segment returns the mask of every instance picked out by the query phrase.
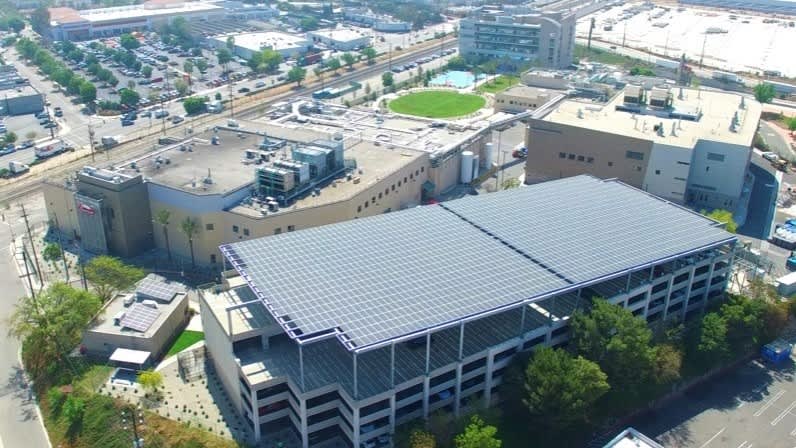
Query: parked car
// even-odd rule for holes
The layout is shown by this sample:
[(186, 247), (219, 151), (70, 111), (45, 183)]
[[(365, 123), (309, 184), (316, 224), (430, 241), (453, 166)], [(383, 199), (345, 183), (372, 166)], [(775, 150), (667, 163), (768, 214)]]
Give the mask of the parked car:
[(761, 154), (763, 158), (771, 162), (775, 161), (779, 158), (777, 154), (773, 152), (764, 152)]
[(171, 120), (173, 124), (178, 124), (184, 121), (184, 118), (180, 116), (173, 116)]
[(63, 111), (61, 107), (55, 107), (54, 110), (54, 115), (57, 117), (62, 117), (63, 115)]
[(238, 93), (246, 93), (250, 92), (250, 89), (247, 87), (243, 87), (239, 89), (238, 88)]
[(16, 150), (14, 146), (10, 145), (5, 147), (0, 147), (0, 156), (11, 154), (15, 152)]
[(57, 123), (53, 122), (49, 122), (43, 125), (43, 127), (47, 129), (52, 128), (57, 128)]
[(32, 147), (35, 145), (33, 141), (31, 140), (25, 140), (19, 145), (17, 149), (20, 150), (27, 149)]
[(135, 121), (131, 119), (125, 118), (124, 117), (121, 121), (121, 125), (124, 127), (129, 126), (131, 126), (135, 124)]
[(263, 81), (259, 81), (255, 84), (255, 88), (261, 88), (266, 86), (266, 83)]

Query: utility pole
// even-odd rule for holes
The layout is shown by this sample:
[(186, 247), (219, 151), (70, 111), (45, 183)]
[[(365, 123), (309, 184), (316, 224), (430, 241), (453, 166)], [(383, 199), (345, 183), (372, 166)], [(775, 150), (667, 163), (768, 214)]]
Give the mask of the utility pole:
[[(47, 104), (46, 96), (44, 97), (45, 103), (45, 107), (47, 114), (48, 120), (49, 118), (52, 123), (52, 119), (51, 119), (49, 106)], [(55, 137), (54, 131), (54, 127), (49, 127), (49, 128), (51, 136), (51, 139), (54, 139)]]
[(587, 52), (589, 52), (591, 48), (592, 34), (595, 27), (595, 19), (593, 16), (590, 21), (590, 25), (588, 37), (587, 46)]
[(41, 271), (35, 247), (35, 242), (33, 238), (27, 214), (23, 204), (21, 202), (19, 205), (22, 211), (22, 214), (26, 227), (28, 238), (30, 242), (35, 264), (39, 280), (41, 286), (43, 286), (43, 272)]
[(624, 49), (626, 40), (627, 24), (627, 20), (625, 20), (623, 35), (622, 40), (622, 45), (621, 45)]
[(700, 68), (703, 68), (703, 61), (705, 52), (706, 42), (708, 35), (706, 32), (704, 35), (700, 60), (699, 64)]
[(96, 161), (95, 160), (95, 147), (94, 138), (95, 134), (91, 122), (89, 118), (88, 126), (89, 144), (90, 146), (92, 162)]
[(388, 45), (388, 70), (391, 71), (392, 69), (392, 45), (390, 42)]
[(36, 299), (35, 291), (33, 287), (32, 281), (27, 258), (27, 254), (25, 250), (24, 241), (23, 242), (23, 249), (22, 253), (23, 257), (23, 262), (25, 267), (25, 271), (32, 299)]

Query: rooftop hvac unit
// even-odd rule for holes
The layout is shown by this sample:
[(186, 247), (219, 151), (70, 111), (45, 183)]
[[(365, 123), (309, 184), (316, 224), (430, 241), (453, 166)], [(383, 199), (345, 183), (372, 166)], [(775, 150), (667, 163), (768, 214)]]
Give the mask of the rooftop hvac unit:
[(131, 305), (135, 302), (135, 298), (133, 295), (129, 295), (123, 299), (123, 304), (126, 308), (127, 307)]
[(125, 316), (125, 311), (123, 310), (117, 313), (113, 318), (113, 325), (116, 326), (120, 326), (121, 319), (122, 320)]
[(154, 309), (157, 309), (158, 307), (157, 302), (153, 300), (145, 300), (141, 302), (144, 306)]

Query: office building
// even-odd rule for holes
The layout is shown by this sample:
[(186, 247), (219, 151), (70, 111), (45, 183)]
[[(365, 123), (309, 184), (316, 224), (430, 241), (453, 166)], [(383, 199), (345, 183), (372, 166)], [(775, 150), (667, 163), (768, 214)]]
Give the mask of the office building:
[(383, 32), (394, 32), (398, 33), (411, 31), (413, 27), (411, 23), (398, 20), (386, 15), (377, 14), (366, 8), (343, 7), (343, 15), (345, 19), (354, 23), (371, 27), (374, 31)]
[(603, 178), (615, 178), (666, 199), (701, 209), (717, 208), (735, 210), (748, 198), (750, 183), (748, 169), (754, 136), (757, 130), (762, 109), (760, 103), (732, 93), (677, 88), (659, 87), (648, 90), (639, 86), (630, 85), (604, 103), (574, 99), (567, 100), (530, 119), (527, 136), (528, 158), (526, 166), (526, 184), (586, 173)]
[(292, 428), (304, 448), (334, 438), (349, 446), (388, 441), (396, 426), (441, 410), (457, 415), (500, 400), (498, 387), (514, 354), (542, 345), (561, 347), (568, 343), (570, 316), (599, 296), (650, 322), (679, 321), (702, 315), (707, 304), (723, 295), (737, 238), (712, 220), (615, 180), (579, 176), (546, 183), (409, 209), (400, 212), (221, 246), (226, 265), (234, 268), (224, 272), (223, 283), (200, 291), (200, 307), (207, 348), (226, 393), (259, 440), (284, 427)]
[(492, 6), (485, 6), (476, 10), (460, 21), (459, 38), (459, 51), (462, 56), (478, 59), (498, 59), (505, 58), (513, 60), (522, 65), (529, 64), (551, 68), (564, 68), (572, 65), (575, 40), (575, 30), (576, 16), (565, 12), (552, 12), (532, 10), (525, 7), (516, 7), (508, 6), (499, 9)]
[[(221, 263), (220, 244), (277, 234), (415, 207), (460, 183), (463, 159), (469, 181), (488, 170), (491, 158), (491, 126), (480, 118), (470, 126), (373, 112), (302, 99), (278, 105), (267, 112), (268, 120), (238, 121), (240, 127), (211, 129), (162, 148), (149, 155), (118, 164), (113, 171), (86, 167), (67, 180), (52, 180), (42, 185), (49, 220), (70, 238), (79, 239), (84, 249), (92, 252), (131, 256), (152, 248), (167, 249), (165, 231), (172, 254), (183, 262), (191, 260), (190, 244), (180, 225), (186, 218), (195, 221), (198, 229), (192, 240), (196, 265), (219, 268)], [(152, 221), (162, 209), (170, 212), (170, 222), (165, 227)]]
[(78, 10), (68, 7), (57, 7), (49, 8), (51, 36), (55, 40), (83, 40), (100, 37), (111, 36), (133, 31), (149, 31), (162, 24), (170, 22), (177, 17), (181, 17), (190, 22), (201, 21), (208, 21), (225, 16), (224, 8), (212, 2), (198, 1), (166, 0), (149, 0), (141, 4), (106, 8)]

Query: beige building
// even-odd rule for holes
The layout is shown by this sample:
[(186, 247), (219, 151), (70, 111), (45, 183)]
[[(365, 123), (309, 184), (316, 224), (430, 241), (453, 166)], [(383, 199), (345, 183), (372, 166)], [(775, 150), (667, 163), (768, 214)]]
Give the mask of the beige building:
[(90, 356), (107, 360), (118, 348), (148, 352), (152, 361), (160, 358), (187, 323), (189, 318), (188, 308), (189, 300), (185, 286), (179, 283), (170, 281), (151, 273), (137, 284), (135, 291), (118, 295), (105, 304), (101, 310), (82, 335), (81, 350)]
[(587, 102), (574, 99), (561, 102), (558, 106), (535, 116), (529, 122), (527, 137), (528, 157), (526, 164), (526, 184), (582, 174), (591, 174), (603, 178), (616, 178), (663, 198), (701, 208), (720, 208), (734, 210), (743, 199), (745, 185), (750, 181), (747, 170), (752, 151), (752, 142), (760, 119), (761, 104), (730, 93), (676, 88), (672, 89), (656, 88), (649, 90), (635, 86), (629, 86), (606, 103)]
[(563, 95), (562, 92), (550, 90), (542, 88), (530, 87), (522, 85), (516, 85), (502, 92), (496, 93), (494, 101), (494, 112), (500, 112), (517, 113), (529, 110), (534, 110), (550, 101), (558, 95)]
[[(221, 244), (287, 232), (414, 207), (460, 183), (462, 153), (468, 151), (479, 157), (480, 170), (486, 171), (489, 158), (485, 144), (491, 137), (487, 127), (441, 126), (429, 120), (380, 114), (327, 105), (321, 110), (292, 104), (270, 112), (273, 120), (241, 122), (242, 128), (210, 131), (123, 165), (113, 172), (84, 168), (76, 178), (66, 183), (47, 184), (44, 189), (49, 219), (54, 223), (56, 215), (62, 232), (83, 240), (92, 239), (83, 229), (92, 229), (92, 234), (111, 235), (129, 221), (137, 222), (137, 231), (152, 239), (141, 248), (168, 248), (182, 260), (191, 260), (191, 246), (181, 224), (188, 218), (197, 224), (192, 243), (196, 265), (221, 266)], [(146, 193), (144, 197), (135, 196), (135, 205), (146, 209), (134, 216), (120, 212), (124, 207), (114, 198), (123, 185), (144, 184)], [(73, 198), (86, 196), (83, 188), (89, 188), (98, 202), (91, 204), (95, 216), (101, 215), (103, 224), (92, 227)], [(152, 221), (162, 209), (169, 211), (169, 223), (164, 226)], [(98, 184), (105, 185), (106, 192), (94, 191)], [(106, 252), (117, 253), (109, 243)]]

